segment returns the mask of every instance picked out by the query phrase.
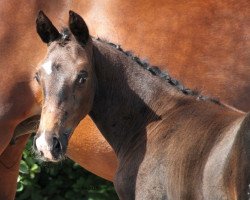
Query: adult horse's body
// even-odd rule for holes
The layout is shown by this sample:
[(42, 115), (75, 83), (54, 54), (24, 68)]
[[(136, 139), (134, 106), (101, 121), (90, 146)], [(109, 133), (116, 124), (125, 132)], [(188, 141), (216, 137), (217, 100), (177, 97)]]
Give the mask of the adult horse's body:
[[(80, 12), (91, 26), (90, 28), (92, 35), (98, 35), (122, 45), (127, 49), (131, 49), (141, 56), (148, 58), (155, 64), (168, 67), (169, 72), (181, 80), (188, 86), (203, 90), (240, 109), (249, 110), (249, 58), (249, 15), (250, 3), (246, 0), (236, 1), (205, 2), (200, 0), (179, 2), (173, 1), (130, 1), (126, 0), (98, 1), (83, 0), (74, 2), (72, 6)], [(0, 2), (0, 16), (1, 20), (0, 33), (1, 47), (0, 54), (1, 94), (0, 102), (1, 114), (0, 127), (0, 152), (2, 152), (0, 159), (0, 197), (4, 199), (11, 199), (15, 191), (15, 185), (21, 153), (27, 137), (17, 140), (15, 145), (6, 147), (12, 136), (15, 126), (26, 118), (38, 113), (39, 108), (36, 104), (37, 98), (34, 94), (33, 86), (28, 83), (33, 77), (33, 70), (46, 49), (36, 37), (27, 37), (35, 33), (34, 23), (38, 10), (44, 9), (58, 25), (65, 12), (70, 6), (68, 1), (33, 1), (28, 3), (4, 0)], [(89, 118), (78, 127), (77, 132), (71, 137), (71, 144), (68, 150), (69, 156), (89, 170), (105, 178), (112, 180), (116, 165), (115, 156)]]
[(73, 9), (81, 14), (90, 26), (90, 33), (97, 35), (122, 46), (127, 50), (131, 50), (137, 55), (150, 59), (153, 64), (164, 68), (167, 66), (170, 73), (190, 88), (196, 88), (208, 94), (218, 97), (228, 104), (242, 110), (250, 110), (250, 78), (248, 75), (250, 72), (250, 62), (249, 58), (250, 52), (249, 42), (250, 34), (250, 3), (248, 0), (230, 1), (224, 0), (217, 2), (210, 0), (206, 1), (198, 0), (185, 1), (163, 0), (156, 1), (148, 0), (130, 1), (132, 0), (112, 0), (108, 1), (80, 1)]
[(118, 194), (121, 200), (128, 200), (139, 199), (143, 200), (160, 199), (167, 199), (218, 200), (225, 199), (229, 200), (244, 199), (249, 198), (250, 168), (250, 116), (224, 105), (213, 99), (203, 96), (184, 87), (168, 75), (153, 67), (127, 52), (123, 51), (119, 46), (98, 40), (92, 40), (85, 23), (79, 15), (70, 10), (69, 15), (69, 29), (64, 29), (60, 34), (44, 14), (40, 12), (37, 21), (37, 31), (43, 42), (48, 44), (48, 53), (37, 68), (36, 77), (37, 83), (42, 89), (44, 98), (40, 122), (37, 134), (34, 140), (34, 147), (42, 158), (52, 161), (58, 161), (62, 159), (66, 152), (69, 137), (82, 118), (89, 113), (93, 120), (116, 153), (119, 163), (114, 183)]

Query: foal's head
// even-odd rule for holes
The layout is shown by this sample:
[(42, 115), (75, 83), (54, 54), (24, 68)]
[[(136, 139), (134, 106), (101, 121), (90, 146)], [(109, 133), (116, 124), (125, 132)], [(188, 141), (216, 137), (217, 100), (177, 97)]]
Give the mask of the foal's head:
[(44, 160), (53, 161), (58, 161), (63, 158), (67, 147), (69, 137), (82, 118), (86, 116), (91, 108), (94, 96), (94, 73), (92, 65), (92, 42), (86, 25), (83, 19), (77, 14), (71, 11), (69, 13), (69, 29), (65, 30), (60, 34), (43, 12), (40, 12), (37, 19), (37, 31), (43, 42), (48, 43), (48, 51), (46, 57), (40, 64), (36, 73), (35, 78), (43, 92), (43, 98), (41, 119), (38, 131), (34, 141), (34, 147), (39, 153)]

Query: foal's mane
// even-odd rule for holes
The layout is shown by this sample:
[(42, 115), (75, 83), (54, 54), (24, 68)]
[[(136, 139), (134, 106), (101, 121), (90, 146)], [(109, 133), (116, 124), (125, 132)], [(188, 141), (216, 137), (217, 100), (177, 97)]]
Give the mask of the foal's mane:
[[(158, 66), (151, 65), (145, 60), (143, 60), (133, 54), (133, 52), (129, 51), (125, 51), (121, 46), (108, 41), (104, 39), (100, 39), (99, 37), (93, 39), (97, 39), (96, 40), (111, 46), (121, 52), (125, 55), (130, 58), (134, 61), (140, 66), (151, 73), (152, 75), (157, 76), (167, 81), (170, 85), (174, 87), (179, 91), (186, 95), (195, 97), (198, 100), (205, 101), (209, 101), (219, 105), (224, 105), (217, 99), (202, 95), (199, 91), (190, 89), (185, 87), (182, 83), (177, 80), (169, 75), (168, 73), (161, 70), (160, 70)], [(63, 28), (61, 34), (62, 36), (59, 42), (59, 44), (64, 45), (68, 42), (70, 37), (71, 33), (68, 28)]]

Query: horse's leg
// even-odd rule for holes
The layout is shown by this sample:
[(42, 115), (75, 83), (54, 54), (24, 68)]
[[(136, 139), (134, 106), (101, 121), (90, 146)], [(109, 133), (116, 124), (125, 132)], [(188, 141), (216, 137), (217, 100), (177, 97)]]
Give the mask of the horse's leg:
[(11, 124), (12, 125), (8, 124), (1, 124), (0, 127), (0, 156), (6, 148), (10, 142), (13, 136), (14, 130), (14, 128), (15, 126)]
[(0, 199), (3, 200), (13, 200), (15, 196), (16, 190), (18, 171), (19, 173), (19, 166), (23, 150), (29, 137), (29, 135), (23, 135), (17, 139), (13, 145), (8, 145), (6, 149), (3, 152), (0, 157)]

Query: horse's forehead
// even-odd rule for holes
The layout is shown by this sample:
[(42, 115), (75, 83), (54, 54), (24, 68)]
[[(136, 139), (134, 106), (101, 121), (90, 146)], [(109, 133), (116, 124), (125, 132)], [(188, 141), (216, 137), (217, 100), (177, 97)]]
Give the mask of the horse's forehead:
[(45, 74), (51, 75), (53, 71), (55, 71), (59, 70), (61, 74), (62, 71), (67, 72), (68, 75), (70, 71), (72, 74), (74, 70), (79, 71), (80, 69), (84, 69), (89, 66), (88, 63), (89, 63), (88, 60), (84, 59), (84, 57), (80, 57), (69, 54), (70, 53), (64, 54), (55, 54), (51, 53), (53, 54), (48, 54), (47, 56), (41, 65), (41, 68), (47, 73)]
[(50, 60), (56, 62), (61, 62), (65, 63), (70, 62), (81, 62), (81, 60), (85, 60), (87, 57), (87, 53), (84, 49), (73, 43), (74, 44), (68, 44), (64, 46), (57, 44), (51, 47), (48, 52), (46, 60)]

